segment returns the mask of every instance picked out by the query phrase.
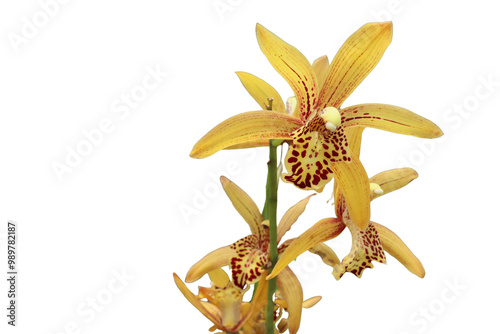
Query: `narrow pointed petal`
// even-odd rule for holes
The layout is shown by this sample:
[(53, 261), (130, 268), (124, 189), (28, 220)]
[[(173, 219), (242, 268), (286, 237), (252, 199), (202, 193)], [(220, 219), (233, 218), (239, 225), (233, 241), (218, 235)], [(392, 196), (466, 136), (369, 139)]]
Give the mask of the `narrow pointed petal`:
[(271, 274), (265, 279), (270, 279), (277, 276), (283, 269), (301, 254), (313, 247), (323, 242), (334, 238), (340, 234), (345, 227), (341, 219), (337, 218), (327, 218), (319, 221), (314, 225), (303, 233), (294, 241), (289, 245), (280, 257)]
[(290, 45), (262, 26), (259, 23), (256, 28), (258, 42), (261, 49), (271, 64), (276, 70), (288, 83), (291, 87), (297, 99), (301, 119), (305, 120), (309, 117), (316, 105), (319, 92), (317, 80), (312, 67), (307, 59), (294, 47)]
[(251, 230), (252, 234), (260, 236), (262, 229), (261, 224), (264, 219), (263, 218), (258, 207), (248, 194), (245, 192), (233, 182), (227, 178), (221, 175), (221, 182), (224, 190), (235, 208), (248, 224)]
[(318, 81), (319, 87), (321, 87), (326, 77), (326, 75), (328, 71), (329, 65), (329, 61), (327, 56), (325, 55), (315, 60), (312, 65), (314, 71), (316, 75)]
[(332, 267), (333, 267), (340, 264), (340, 261), (336, 254), (329, 246), (324, 243), (320, 243), (310, 248), (309, 251), (310, 252), (317, 255), (321, 257), (323, 262), (328, 265)]
[(361, 143), (362, 135), (364, 128), (365, 127), (348, 127), (350, 128), (345, 128), (345, 134), (347, 138), (347, 142), (349, 143), (349, 148), (351, 152), (352, 155), (354, 155), (359, 158), (360, 157)]
[(267, 107), (269, 103), (268, 99), (270, 98), (273, 100), (272, 105), (272, 110), (283, 113), (286, 113), (285, 106), (281, 97), (277, 91), (273, 87), (263, 80), (249, 73), (243, 72), (236, 72), (239, 78), (243, 85), (249, 93), (255, 100), (260, 106), (264, 110), (269, 110)]
[(235, 145), (265, 139), (290, 139), (290, 133), (299, 128), (302, 124), (299, 119), (289, 115), (273, 111), (251, 111), (234, 116), (226, 120), (219, 124), (211, 130), (196, 143), (190, 155), (192, 158), (205, 158), (217, 152), (222, 149)]
[(297, 278), (290, 268), (286, 267), (280, 274), (277, 278), (277, 285), (280, 292), (287, 304), (287, 311), (289, 315), (288, 320), (288, 327), (290, 334), (294, 334), (298, 331), (300, 324), (302, 309), (303, 297), (303, 293), (301, 285)]
[(334, 174), (346, 203), (347, 208), (353, 221), (360, 230), (364, 230), (368, 226), (370, 217), (370, 190), (367, 173), (358, 158), (353, 155), (351, 163), (338, 162), (333, 164), (332, 167)]
[(373, 268), (373, 264), (371, 262), (374, 260), (382, 263), (386, 263), (385, 255), (382, 244), (376, 229), (373, 224), (369, 224), (365, 230), (360, 230), (350, 219), (347, 211), (345, 210), (343, 220), (344, 222), (350, 230), (352, 237), (352, 245), (350, 253), (343, 259), (340, 265), (334, 266), (333, 275), (338, 281), (346, 272), (350, 272), (360, 278), (363, 272), (367, 268)]
[(208, 274), (212, 283), (217, 287), (222, 288), (226, 287), (229, 282), (229, 277), (226, 272), (222, 269), (218, 268), (209, 272), (208, 273)]
[(239, 144), (229, 146), (225, 148), (224, 149), (224, 150), (241, 149), (249, 148), (262, 147), (268, 147), (269, 145), (269, 139), (263, 139), (259, 140), (251, 141)]
[(207, 310), (203, 305), (199, 299), (191, 292), (178, 276), (174, 273), (173, 275), (175, 283), (181, 292), (190, 303), (194, 306), (206, 317), (216, 325), (218, 329), (222, 329), (221, 319), (220, 319), (215, 315)]
[(392, 22), (385, 22), (383, 23), (370, 23), (366, 24), (348, 38), (336, 55), (329, 67), (329, 69), (322, 87), (319, 99), (318, 106), (320, 110), (327, 106), (332, 106), (339, 109), (342, 104), (345, 100), (373, 69), (378, 63), (387, 48), (391, 42), (392, 38)]
[(369, 179), (370, 183), (375, 183), (379, 185), (383, 191), (383, 194), (379, 195), (372, 195), (372, 200), (376, 198), (384, 195), (401, 188), (405, 186), (412, 181), (418, 177), (418, 173), (411, 168), (399, 168), (382, 172), (377, 174)]
[(373, 224), (378, 232), (380, 238), (384, 249), (386, 251), (395, 258), (401, 263), (411, 272), (422, 279), (425, 275), (425, 271), (422, 264), (419, 259), (415, 256), (405, 244), (396, 234), (389, 229), (377, 223), (373, 223)]
[(301, 214), (305, 211), (306, 206), (308, 203), (310, 198), (316, 194), (312, 194), (299, 202), (289, 209), (283, 216), (277, 227), (277, 240), (278, 245), (284, 235), (291, 227), (297, 220)]
[(256, 235), (251, 235), (237, 241), (231, 245), (231, 248), (235, 250), (236, 254), (231, 260), (230, 266), (232, 274), (232, 278), (235, 285), (240, 288), (244, 288), (248, 284), (256, 283), (260, 279), (268, 264), (269, 260), (268, 248), (269, 244), (269, 236), (263, 240), (259, 239)]
[(312, 307), (318, 303), (322, 298), (321, 296), (316, 296), (308, 299), (303, 302), (302, 307), (307, 309)]
[(383, 104), (360, 104), (342, 109), (342, 123), (344, 127), (370, 127), (391, 132), (425, 138), (436, 138), (444, 135), (439, 127), (431, 121), (412, 112), (404, 108)]
[(199, 279), (207, 273), (216, 269), (229, 265), (232, 257), (236, 255), (236, 253), (230, 246), (226, 246), (215, 250), (208, 254), (195, 264), (191, 267), (186, 276), (185, 281), (189, 283), (197, 281)]

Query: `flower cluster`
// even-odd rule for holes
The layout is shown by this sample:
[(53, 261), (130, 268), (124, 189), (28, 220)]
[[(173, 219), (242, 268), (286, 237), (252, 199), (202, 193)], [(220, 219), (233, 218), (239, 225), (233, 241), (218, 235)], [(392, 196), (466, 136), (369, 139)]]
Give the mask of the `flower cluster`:
[[(324, 263), (333, 268), (333, 276), (338, 280), (348, 271), (361, 278), (364, 269), (373, 267), (372, 261), (386, 262), (386, 252), (394, 257), (416, 276), (423, 277), (425, 273), (421, 263), (396, 234), (387, 228), (370, 220), (370, 201), (404, 186), (417, 177), (417, 173), (411, 168), (389, 170), (369, 178), (360, 160), (361, 143), (363, 130), (368, 127), (424, 138), (435, 138), (442, 135), (441, 130), (432, 122), (404, 108), (383, 104), (365, 104), (343, 107), (343, 102), (375, 67), (392, 40), (392, 22), (366, 24), (347, 39), (331, 62), (324, 55), (311, 63), (296, 49), (259, 24), (256, 29), (258, 44), (270, 63), (292, 88), (294, 95), (285, 102), (273, 87), (258, 77), (244, 72), (237, 73), (243, 85), (262, 109), (238, 114), (217, 125), (196, 143), (191, 153), (193, 158), (205, 158), (223, 149), (236, 149), (287, 144), (288, 148), (284, 161), (286, 172), (281, 173), (281, 181), (294, 184), (299, 189), (321, 191), (333, 178), (334, 190), (335, 216), (320, 220), (297, 238), (281, 241), (284, 235), (304, 212), (313, 194), (291, 207), (276, 226), (267, 215), (266, 206), (262, 212), (249, 196), (229, 179), (222, 177), (221, 183), (232, 204), (249, 226), (251, 234), (206, 255), (189, 270), (185, 279), (186, 283), (195, 282), (207, 273), (213, 283), (210, 288), (199, 288), (198, 296), (192, 293), (175, 273), (175, 282), (185, 297), (213, 323), (213, 330), (218, 329), (226, 333), (264, 333), (288, 331), (295, 334), (299, 328), (302, 309), (314, 305), (321, 297), (315, 297), (304, 301), (301, 284), (287, 264), (307, 250), (321, 257)], [(346, 229), (352, 236), (351, 252), (340, 261), (335, 253), (325, 242), (340, 235)], [(250, 302), (243, 301), (243, 296), (252, 286), (254, 291)], [(273, 261), (273, 246), (278, 257)], [(223, 270), (225, 266), (230, 270), (230, 276)], [(277, 291), (271, 283), (276, 278)], [(266, 321), (274, 326), (265, 326)]]

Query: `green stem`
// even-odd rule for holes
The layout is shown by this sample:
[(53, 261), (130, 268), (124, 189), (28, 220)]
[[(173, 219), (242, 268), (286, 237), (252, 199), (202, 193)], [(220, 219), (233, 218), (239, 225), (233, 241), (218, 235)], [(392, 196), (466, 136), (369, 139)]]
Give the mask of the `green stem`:
[[(266, 201), (264, 209), (264, 219), (269, 220), (270, 252), (271, 267), (269, 268), (269, 272), (271, 272), (278, 258), (277, 239), (277, 191), (278, 187), (277, 166), (277, 144), (270, 139), (269, 146), (269, 152), (268, 172), (266, 190)], [(273, 297), (276, 290), (276, 278), (269, 280), (266, 313), (266, 330), (267, 334), (274, 334), (274, 302)]]

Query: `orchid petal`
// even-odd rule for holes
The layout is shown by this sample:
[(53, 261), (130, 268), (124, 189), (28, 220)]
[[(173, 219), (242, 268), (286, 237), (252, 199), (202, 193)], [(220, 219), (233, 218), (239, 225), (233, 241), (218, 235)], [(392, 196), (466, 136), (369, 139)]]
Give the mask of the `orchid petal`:
[(312, 297), (306, 300), (302, 303), (302, 307), (307, 309), (312, 307), (318, 303), (322, 298), (321, 296), (314, 296), (316, 297)]
[(336, 55), (331, 63), (320, 93), (318, 105), (318, 109), (322, 109), (328, 106), (332, 106), (339, 109), (342, 104), (345, 100), (373, 69), (378, 63), (392, 39), (392, 22), (385, 22), (383, 23), (370, 23), (366, 24), (348, 38)]
[(385, 254), (382, 245), (382, 243), (374, 226), (370, 223), (365, 230), (360, 230), (350, 219), (348, 211), (344, 211), (343, 222), (346, 224), (350, 231), (352, 236), (352, 245), (350, 253), (343, 259), (340, 265), (334, 266), (333, 275), (338, 280), (342, 277), (345, 272), (350, 272), (360, 278), (365, 268), (373, 268), (371, 261), (375, 260), (382, 263), (386, 263)]
[(326, 77), (326, 75), (328, 71), (329, 65), (329, 61), (327, 56), (326, 55), (317, 59), (313, 62), (312, 66), (317, 78), (319, 86), (321, 87)]
[(295, 275), (290, 268), (286, 267), (277, 277), (277, 285), (280, 292), (287, 304), (287, 311), (289, 315), (288, 320), (288, 325), (289, 333), (293, 334), (297, 332), (299, 328), (302, 310), (303, 296), (303, 292), (300, 283)]
[(321, 257), (323, 262), (328, 265), (332, 267), (333, 267), (340, 264), (340, 260), (339, 259), (335, 253), (329, 246), (324, 243), (320, 243), (310, 248), (309, 251), (310, 252), (317, 255)]
[(307, 59), (294, 47), (290, 45), (262, 26), (259, 23), (256, 28), (258, 42), (261, 49), (271, 64), (276, 70), (288, 83), (291, 87), (297, 99), (300, 112), (301, 119), (305, 121), (315, 109), (317, 98), (319, 93), (318, 89), (317, 80), (312, 67)]
[(410, 135), (422, 138), (436, 138), (444, 135), (439, 127), (431, 121), (408, 110), (403, 108), (384, 104), (361, 104), (342, 109), (342, 123), (344, 127), (369, 127), (401, 134)]
[(379, 224), (373, 223), (378, 233), (384, 249), (386, 251), (395, 258), (401, 263), (411, 272), (422, 279), (425, 275), (425, 270), (422, 265), (420, 261), (410, 250), (400, 238), (393, 232), (389, 229)]
[(278, 225), (277, 230), (277, 243), (279, 243), (284, 235), (291, 227), (297, 220), (301, 214), (305, 211), (306, 206), (308, 203), (310, 198), (316, 194), (312, 194), (299, 202), (289, 209), (283, 216)]
[(186, 276), (185, 281), (188, 283), (195, 282), (207, 273), (213, 270), (229, 265), (232, 257), (236, 255), (236, 253), (230, 246), (226, 246), (215, 250), (208, 254), (195, 264), (191, 267)]
[(280, 257), (277, 263), (276, 263), (272, 272), (266, 279), (270, 279), (277, 276), (285, 267), (301, 254), (319, 244), (336, 237), (342, 232), (345, 226), (340, 218), (327, 218), (319, 221), (314, 225), (303, 233), (289, 245)]
[(189, 155), (194, 158), (205, 158), (217, 152), (222, 149), (235, 145), (265, 139), (290, 139), (290, 133), (299, 128), (302, 124), (299, 119), (289, 115), (273, 111), (251, 111), (234, 116), (217, 125), (198, 141)]
[(370, 191), (368, 177), (364, 168), (358, 158), (353, 155), (351, 163), (337, 162), (332, 165), (332, 169), (341, 191), (343, 195), (352, 220), (360, 230), (364, 230), (368, 225), (370, 217)]
[(263, 218), (258, 207), (248, 194), (245, 192), (233, 182), (227, 178), (221, 175), (221, 182), (224, 190), (235, 208), (238, 212), (249, 225), (252, 233), (253, 234), (260, 236), (262, 229), (261, 224), (264, 219)]
[(260, 106), (264, 110), (269, 110), (268, 107), (269, 103), (268, 99), (272, 99), (272, 110), (283, 113), (286, 113), (285, 106), (281, 97), (277, 91), (273, 87), (263, 80), (249, 73), (243, 72), (236, 72), (239, 78), (243, 85), (249, 93), (255, 100)]
[(178, 276), (174, 273), (173, 275), (175, 283), (181, 292), (190, 303), (194, 306), (206, 317), (216, 325), (218, 329), (222, 329), (221, 319), (219, 318), (204, 307), (200, 300), (191, 292)]
[(260, 147), (268, 147), (269, 145), (269, 139), (263, 139), (259, 140), (251, 141), (234, 145), (229, 146), (223, 149), (225, 150), (238, 149), (242, 149)]
[(401, 188), (405, 186), (412, 181), (418, 177), (417, 172), (411, 168), (400, 168), (386, 171), (379, 173), (368, 180), (372, 183), (375, 183), (379, 185), (383, 191), (383, 194), (379, 195), (372, 195), (372, 200), (376, 198), (384, 195)]
[[(243, 325), (248, 326), (247, 319), (250, 323), (250, 319), (254, 319), (257, 315), (265, 306), (267, 302), (268, 282), (267, 280), (260, 280), (258, 285), (255, 286), (255, 291), (253, 295), (252, 300), (248, 309), (242, 317), (239, 326), (233, 332), (237, 332)], [(263, 271), (263, 275), (267, 275), (267, 271)], [(246, 333), (246, 331), (243, 332)]]
[(212, 283), (217, 287), (222, 288), (226, 287), (229, 282), (229, 277), (226, 272), (222, 269), (218, 268), (208, 272), (208, 274)]
[(304, 190), (321, 190), (334, 176), (331, 165), (337, 161), (346, 162), (351, 160), (349, 149), (347, 146), (347, 141), (342, 127), (334, 132), (328, 131), (323, 125), (324, 131), (317, 131), (322, 129), (319, 122), (325, 122), (318, 116), (309, 124), (300, 128), (292, 133), (293, 143), (289, 148), (285, 160), (285, 165), (288, 172), (282, 174), (282, 181), (292, 183), (297, 187)]

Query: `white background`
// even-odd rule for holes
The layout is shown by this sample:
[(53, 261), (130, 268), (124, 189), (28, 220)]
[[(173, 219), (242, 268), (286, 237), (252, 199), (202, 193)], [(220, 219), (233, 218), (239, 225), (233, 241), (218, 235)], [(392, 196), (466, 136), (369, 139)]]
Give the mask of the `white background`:
[[(394, 37), (380, 64), (343, 105), (380, 102), (402, 106), (436, 122), (447, 135), (439, 140), (425, 140), (366, 129), (361, 157), (369, 176), (395, 167), (414, 167), (421, 176), (407, 187), (372, 203), (372, 219), (394, 230), (423, 262), (427, 276), (420, 280), (390, 256), (387, 265), (377, 264), (359, 279), (349, 273), (336, 282), (329, 268), (307, 253), (293, 265), (302, 282), (305, 296), (323, 295), (323, 301), (303, 313), (301, 332), (402, 334), (484, 332), (495, 332), (500, 294), (496, 272), (499, 228), (498, 138), (500, 91), (500, 58), (498, 9), (493, 1), (369, 0), (348, 2), (211, 0), (183, 1), (75, 1), (24, 0), (0, 4), (0, 90), (0, 178), (1, 268), (6, 273), (5, 232), (8, 219), (19, 222), (19, 269), (18, 328), (6, 326), (7, 280), (0, 283), (1, 332), (38, 333), (204, 333), (211, 323), (184, 299), (173, 283), (172, 272), (184, 277), (190, 266), (207, 253), (250, 233), (215, 181), (222, 172), (248, 192), (260, 206), (264, 200), (266, 149), (222, 152), (201, 161), (187, 156), (195, 142), (217, 123), (240, 112), (260, 109), (241, 85), (234, 71), (248, 71), (268, 81), (287, 99), (292, 92), (259, 50), (254, 32), (257, 21), (303, 52), (310, 61), (326, 53), (331, 59), (346, 38), (366, 22), (393, 20)], [(296, 236), (318, 220), (333, 215), (333, 207), (325, 203), (331, 193), (331, 185), (314, 199), (288, 236)], [(307, 194), (290, 185), (280, 184), (279, 215)], [(89, 153), (58, 179), (53, 163), (65, 164), (69, 150), (80, 148)], [(330, 244), (341, 258), (351, 249), (348, 231)], [(96, 129), (108, 119), (107, 133), (97, 137), (95, 145), (85, 147), (85, 133)], [(154, 70), (169, 73), (161, 78), (151, 91), (141, 88), (144, 79)], [(122, 98), (133, 93), (147, 92), (128, 114)], [(230, 6), (218, 12), (214, 4)], [(126, 281), (114, 279), (122, 271)]]

